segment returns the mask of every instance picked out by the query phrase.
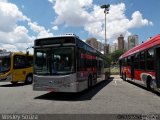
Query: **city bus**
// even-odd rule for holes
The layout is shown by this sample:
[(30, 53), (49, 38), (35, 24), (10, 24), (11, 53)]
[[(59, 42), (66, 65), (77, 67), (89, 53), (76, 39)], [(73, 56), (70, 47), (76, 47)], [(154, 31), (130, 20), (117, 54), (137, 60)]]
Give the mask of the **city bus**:
[(101, 81), (104, 80), (108, 79), (110, 74), (109, 65), (110, 65), (108, 59), (102, 54), (100, 52), (81, 40), (80, 41), (79, 37), (73, 34), (67, 34), (62, 36), (52, 37), (48, 38), (36, 39), (34, 43), (34, 75), (33, 90), (38, 91), (44, 91), (65, 92), (71, 92), (73, 93), (80, 92), (91, 87)]
[(131, 49), (125, 53), (119, 58), (120, 70), (120, 74), (123, 80), (129, 80), (141, 85), (145, 87), (149, 90), (154, 90), (159, 92), (160, 90), (160, 34), (156, 36), (152, 38), (151, 38), (145, 42)]
[(29, 84), (33, 82), (33, 55), (29, 55), (21, 52), (0, 52), (0, 81), (3, 82), (12, 82), (10, 83), (15, 84), (19, 82), (26, 82), (24, 83)]

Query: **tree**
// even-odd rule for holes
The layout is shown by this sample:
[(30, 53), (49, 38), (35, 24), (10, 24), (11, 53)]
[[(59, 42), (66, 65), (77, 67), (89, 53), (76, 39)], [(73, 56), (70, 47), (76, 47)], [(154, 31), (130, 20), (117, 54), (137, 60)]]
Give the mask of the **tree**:
[(119, 58), (122, 54), (126, 52), (127, 51), (123, 49), (121, 50), (117, 50), (112, 53), (111, 54), (111, 61), (113, 62), (117, 62)]

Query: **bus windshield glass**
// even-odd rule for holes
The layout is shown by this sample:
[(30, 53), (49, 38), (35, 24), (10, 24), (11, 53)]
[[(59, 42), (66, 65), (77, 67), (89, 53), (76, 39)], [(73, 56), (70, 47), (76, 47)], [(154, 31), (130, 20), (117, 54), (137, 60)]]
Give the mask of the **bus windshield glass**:
[(59, 47), (55, 48), (35, 49), (35, 74), (40, 75), (64, 75), (72, 73), (75, 71), (74, 53), (74, 47)]
[(6, 72), (10, 70), (10, 66), (11, 60), (10, 62), (10, 57), (8, 56), (5, 57), (5, 56), (1, 57), (0, 58), (0, 73)]

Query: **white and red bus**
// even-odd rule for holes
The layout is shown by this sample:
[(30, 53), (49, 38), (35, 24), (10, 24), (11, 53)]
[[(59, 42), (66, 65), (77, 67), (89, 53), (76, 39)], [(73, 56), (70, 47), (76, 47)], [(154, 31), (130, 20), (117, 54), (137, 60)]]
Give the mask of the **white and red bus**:
[(105, 56), (95, 49), (81, 40), (76, 35), (72, 34), (66, 34), (66, 35), (54, 37), (38, 39), (35, 40), (34, 47), (34, 81), (33, 90), (42, 91), (66, 92), (79, 92), (91, 87), (101, 81), (109, 78), (110, 72), (109, 67), (109, 63), (105, 57)]
[(122, 76), (123, 80), (130, 80), (146, 87), (150, 90), (153, 90), (160, 91), (160, 35), (158, 35), (154, 37), (139, 45), (131, 49), (125, 53), (119, 58), (120, 68), (120, 75)]

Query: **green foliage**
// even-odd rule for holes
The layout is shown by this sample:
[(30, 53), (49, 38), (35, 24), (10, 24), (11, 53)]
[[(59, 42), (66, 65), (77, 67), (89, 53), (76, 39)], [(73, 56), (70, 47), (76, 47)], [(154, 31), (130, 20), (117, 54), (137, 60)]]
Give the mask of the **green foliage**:
[(105, 57), (106, 60), (109, 65), (111, 64), (112, 60), (111, 59), (111, 55), (109, 54), (108, 53)]
[(112, 67), (111, 68), (111, 74), (114, 75), (118, 75), (119, 73), (119, 68), (117, 67), (118, 68)]
[(111, 61), (113, 62), (117, 62), (119, 58), (122, 54), (126, 52), (126, 50), (117, 50), (112, 53), (111, 54)]

